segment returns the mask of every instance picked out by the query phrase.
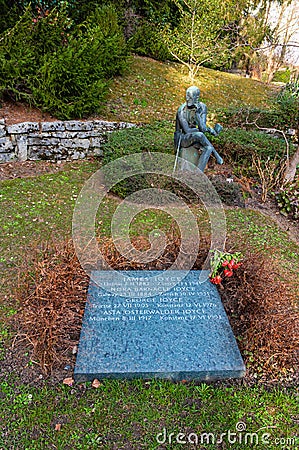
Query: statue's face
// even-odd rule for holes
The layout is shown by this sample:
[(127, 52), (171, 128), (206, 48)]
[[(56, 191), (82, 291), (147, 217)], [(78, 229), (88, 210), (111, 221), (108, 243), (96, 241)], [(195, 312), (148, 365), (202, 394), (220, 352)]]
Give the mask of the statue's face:
[(192, 86), (188, 88), (186, 92), (186, 103), (189, 108), (198, 106), (199, 102), (200, 91), (199, 88), (195, 87), (196, 86)]

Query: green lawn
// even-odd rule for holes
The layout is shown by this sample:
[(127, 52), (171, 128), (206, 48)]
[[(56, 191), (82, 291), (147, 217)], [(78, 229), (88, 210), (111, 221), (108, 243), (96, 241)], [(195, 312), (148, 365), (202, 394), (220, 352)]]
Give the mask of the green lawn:
[(134, 449), (190, 448), (211, 449), (228, 448), (245, 449), (253, 447), (275, 449), (298, 448), (299, 441), (295, 439), (298, 428), (298, 407), (295, 390), (276, 389), (271, 392), (262, 387), (215, 387), (205, 384), (177, 384), (166, 381), (111, 381), (105, 380), (98, 389), (83, 385), (72, 387), (59, 386), (52, 388), (45, 386), (39, 389), (22, 385), (16, 387), (8, 382), (2, 383), (2, 429), (1, 448), (28, 449)]
[[(106, 120), (119, 120), (148, 123), (152, 122), (153, 118), (157, 120), (174, 120), (177, 107), (185, 101), (185, 90), (191, 85), (185, 69), (181, 65), (173, 63), (164, 64), (149, 58), (135, 56), (132, 60), (131, 68), (126, 75), (113, 80), (108, 100), (101, 114)], [(268, 107), (269, 97), (274, 90), (273, 86), (268, 86), (258, 81), (237, 76), (237, 75), (201, 68), (194, 83), (201, 89), (201, 98), (207, 105), (211, 116), (218, 108), (229, 107), (246, 107), (250, 106), (261, 107)]]

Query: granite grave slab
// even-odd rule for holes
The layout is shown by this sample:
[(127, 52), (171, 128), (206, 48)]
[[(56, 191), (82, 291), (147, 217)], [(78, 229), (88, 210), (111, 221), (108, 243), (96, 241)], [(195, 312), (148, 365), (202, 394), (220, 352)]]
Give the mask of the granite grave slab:
[[(202, 271), (191, 271), (181, 280), (181, 271), (166, 271), (172, 286), (168, 291), (152, 295), (150, 291), (151, 277), (159, 275), (159, 271), (125, 271), (125, 277), (134, 277), (134, 290), (139, 293), (136, 297), (130, 288), (132, 284), (129, 278), (127, 296), (118, 295), (122, 293), (127, 281), (120, 281), (117, 272), (111, 271), (95, 272), (100, 282), (100, 287), (91, 280), (83, 321), (74, 374), (74, 379), (79, 382), (107, 378), (124, 379), (141, 378), (145, 379), (160, 378), (176, 380), (215, 380), (229, 378), (242, 378), (245, 373), (245, 367), (216, 286), (207, 279), (203, 282), (198, 281)], [(144, 296), (139, 295), (144, 290)]]

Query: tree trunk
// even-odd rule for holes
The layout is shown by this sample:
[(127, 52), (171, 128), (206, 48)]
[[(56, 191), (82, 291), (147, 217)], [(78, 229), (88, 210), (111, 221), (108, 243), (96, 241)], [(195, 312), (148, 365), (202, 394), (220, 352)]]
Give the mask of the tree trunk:
[(299, 164), (299, 146), (298, 144), (296, 152), (294, 154), (290, 159), (289, 163), (285, 171), (284, 177), (284, 181), (288, 182), (292, 182), (294, 179), (296, 175), (297, 164), (298, 166)]

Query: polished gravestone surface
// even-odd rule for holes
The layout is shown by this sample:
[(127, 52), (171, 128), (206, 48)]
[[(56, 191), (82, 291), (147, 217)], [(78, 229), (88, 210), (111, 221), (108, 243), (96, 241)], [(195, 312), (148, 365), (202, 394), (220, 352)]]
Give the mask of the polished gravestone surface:
[[(106, 378), (164, 378), (176, 380), (214, 380), (228, 378), (241, 378), (245, 373), (245, 367), (216, 287), (207, 279), (202, 283), (198, 278), (205, 273), (200, 271), (191, 271), (182, 279), (182, 271), (163, 271), (163, 289), (159, 292), (158, 283), (154, 283), (156, 289), (151, 289), (153, 277), (157, 277), (162, 271), (126, 271), (119, 280), (119, 272), (109, 271), (95, 272), (94, 280), (98, 277), (99, 283), (90, 282), (74, 374), (75, 381), (82, 381)], [(165, 292), (165, 285), (169, 281), (169, 290)]]

